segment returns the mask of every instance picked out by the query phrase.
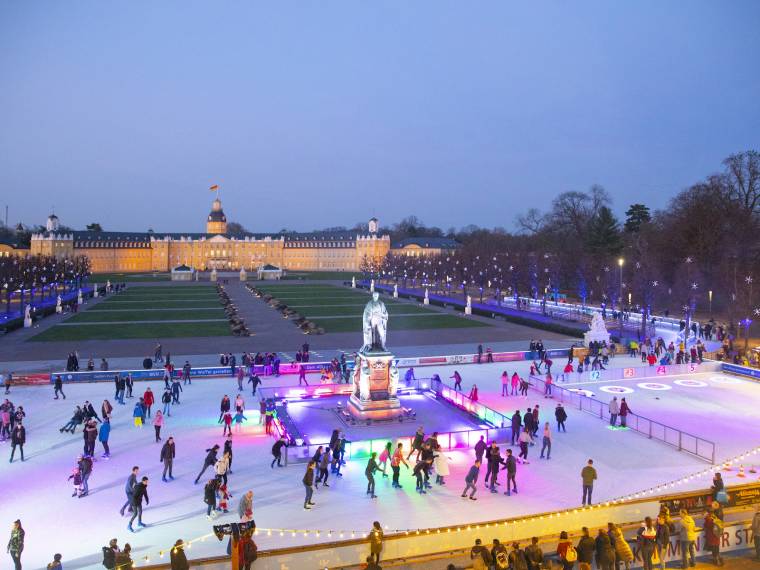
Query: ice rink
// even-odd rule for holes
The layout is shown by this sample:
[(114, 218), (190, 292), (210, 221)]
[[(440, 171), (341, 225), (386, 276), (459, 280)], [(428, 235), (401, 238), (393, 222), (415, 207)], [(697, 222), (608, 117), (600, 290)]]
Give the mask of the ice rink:
[[(238, 393), (232, 379), (195, 380), (182, 394), (182, 404), (173, 408), (161, 435), (175, 437), (177, 449), (173, 483), (161, 483), (160, 444), (155, 443), (152, 425), (135, 429), (132, 420), (133, 399), (114, 410), (110, 442), (112, 459), (99, 459), (103, 449), (98, 442), (89, 496), (74, 499), (68, 477), (83, 444), (82, 435), (60, 434), (58, 429), (70, 418), (74, 405), (89, 399), (98, 411), (104, 398), (113, 402), (112, 384), (65, 385), (67, 399), (54, 401), (51, 387), (14, 387), (9, 398), (27, 412), (26, 462), (0, 463), (3, 525), (20, 517), (26, 530), (25, 568), (41, 568), (59, 551), (67, 569), (101, 567), (101, 548), (112, 537), (131, 544), (139, 567), (145, 555), (155, 562), (159, 550), (168, 548), (177, 538), (192, 539), (209, 533), (212, 525), (206, 520), (202, 484), (192, 484), (210, 444), (223, 444), (222, 428), (217, 422), (220, 398), (226, 393), (233, 397)], [(589, 414), (568, 408), (567, 433), (555, 434), (550, 461), (538, 459), (540, 444), (530, 449), (530, 465), (518, 466), (518, 495), (489, 494), (482, 484), (482, 470), (477, 503), (460, 499), (464, 475), (474, 458), (471, 451), (447, 452), (452, 470), (445, 486), (435, 486), (425, 497), (415, 493), (413, 477), (402, 469), (402, 491), (391, 488), (389, 479), (378, 478), (377, 501), (365, 497), (364, 461), (349, 461), (340, 480), (330, 479), (330, 488), (316, 490), (314, 510), (303, 511), (303, 464), (273, 470), (269, 468), (271, 441), (251, 418), (241, 434), (234, 436), (231, 513), (217, 520), (232, 522), (239, 498), (248, 488), (254, 491), (254, 516), (259, 528), (321, 529), (321, 538), (263, 533), (256, 539), (261, 549), (327, 539), (327, 530), (366, 532), (374, 519), (393, 529), (420, 528), (493, 519), (580, 505), (580, 469), (592, 456), (600, 476), (593, 493), (596, 502), (643, 490), (706, 468), (706, 462), (630, 431), (610, 430), (605, 422)], [(594, 392), (603, 402), (612, 397), (601, 389), (611, 384), (633, 390), (626, 395), (633, 411), (716, 441), (719, 460), (757, 446), (758, 416), (752, 412), (760, 407), (760, 386), (752, 382), (716, 373), (712, 374), (578, 385)], [(462, 373), (465, 393), (476, 382), (482, 402), (507, 413), (537, 404), (552, 410), (555, 403), (532, 390), (527, 397), (501, 397), (500, 371), (527, 371), (527, 362), (416, 368), (418, 378), (437, 373), (446, 381), (456, 368)], [(132, 535), (118, 511), (124, 500), (124, 483), (133, 465), (140, 465), (142, 475), (150, 476), (149, 503), (143, 518), (149, 526)], [(226, 543), (210, 538), (192, 545), (192, 556), (224, 555)], [(135, 397), (149, 385), (157, 395), (163, 392), (163, 382), (136, 383)], [(265, 385), (293, 384), (296, 378), (265, 379)], [(257, 401), (247, 393), (247, 409), (257, 409)], [(639, 385), (655, 382), (669, 387), (656, 389)], [(735, 471), (724, 474), (729, 484), (736, 481)], [(613, 365), (631, 365), (629, 359), (618, 358)], [(703, 486), (704, 478), (680, 487)], [(541, 422), (554, 418), (547, 410), (542, 413)], [(11, 449), (7, 442), (3, 446), (6, 459)], [(699, 382), (682, 384), (679, 379)]]

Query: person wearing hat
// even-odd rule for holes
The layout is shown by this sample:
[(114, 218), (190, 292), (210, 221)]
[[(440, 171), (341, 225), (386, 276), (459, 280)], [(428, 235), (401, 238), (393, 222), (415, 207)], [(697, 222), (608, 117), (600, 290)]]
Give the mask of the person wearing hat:
[(178, 539), (175, 543), (171, 550), (170, 556), (171, 570), (189, 570), (189, 564), (184, 549), (184, 543), (182, 539)]

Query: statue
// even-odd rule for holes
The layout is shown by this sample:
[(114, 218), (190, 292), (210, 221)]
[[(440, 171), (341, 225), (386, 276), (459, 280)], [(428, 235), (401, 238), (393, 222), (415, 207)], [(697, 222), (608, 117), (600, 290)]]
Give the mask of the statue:
[(372, 292), (372, 298), (365, 307), (363, 314), (363, 330), (364, 344), (360, 352), (386, 351), (385, 345), (386, 339), (388, 317), (388, 313), (384, 303), (379, 299), (379, 292)]
[(426, 305), (430, 304), (429, 303), (429, 292), (427, 287), (426, 286), (424, 294), (424, 298), (423, 303)]
[(398, 285), (396, 284), (394, 284), (393, 295), (394, 298), (398, 298)]
[(83, 304), (83, 299), (81, 287), (78, 291), (77, 300), (77, 304), (79, 305)]
[(93, 297), (96, 298), (99, 296), (98, 286), (97, 283), (94, 283), (93, 286)]
[(57, 297), (56, 304), (56, 313), (61, 315), (62, 311), (62, 299), (60, 293)]
[(106, 291), (110, 293), (112, 289), (111, 283), (109, 278), (106, 284)]
[(31, 305), (27, 304), (25, 307), (24, 312), (24, 328), (28, 328), (32, 326), (31, 311)]
[(467, 295), (466, 301), (466, 305), (464, 311), (466, 315), (471, 315), (472, 313), (472, 303), (471, 296)]
[(370, 283), (370, 292), (373, 293), (375, 292), (375, 282), (373, 278)]
[(352, 288), (356, 288), (356, 283), (355, 276), (352, 276), (351, 285)]

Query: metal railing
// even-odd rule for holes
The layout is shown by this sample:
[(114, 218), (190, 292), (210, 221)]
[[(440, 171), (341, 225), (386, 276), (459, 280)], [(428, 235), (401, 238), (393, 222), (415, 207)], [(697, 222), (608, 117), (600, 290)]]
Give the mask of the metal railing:
[[(658, 441), (711, 463), (715, 463), (716, 444), (711, 441), (634, 413), (628, 413), (627, 418), (627, 427), (639, 434)], [(596, 399), (557, 385), (552, 383), (552, 395), (558, 402), (567, 403), (580, 410), (598, 417), (604, 421), (610, 421), (609, 404)], [(530, 388), (545, 394), (545, 382), (542, 378), (535, 376), (530, 376)]]

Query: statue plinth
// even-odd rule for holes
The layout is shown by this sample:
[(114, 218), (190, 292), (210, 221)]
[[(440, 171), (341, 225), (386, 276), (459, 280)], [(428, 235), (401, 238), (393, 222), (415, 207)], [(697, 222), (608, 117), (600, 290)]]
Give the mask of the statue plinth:
[(395, 357), (391, 352), (375, 350), (361, 351), (357, 354), (353, 376), (354, 389), (349, 399), (347, 409), (353, 417), (363, 420), (390, 420), (402, 415), (403, 411), (397, 395), (397, 390), (399, 374), (395, 362)]

